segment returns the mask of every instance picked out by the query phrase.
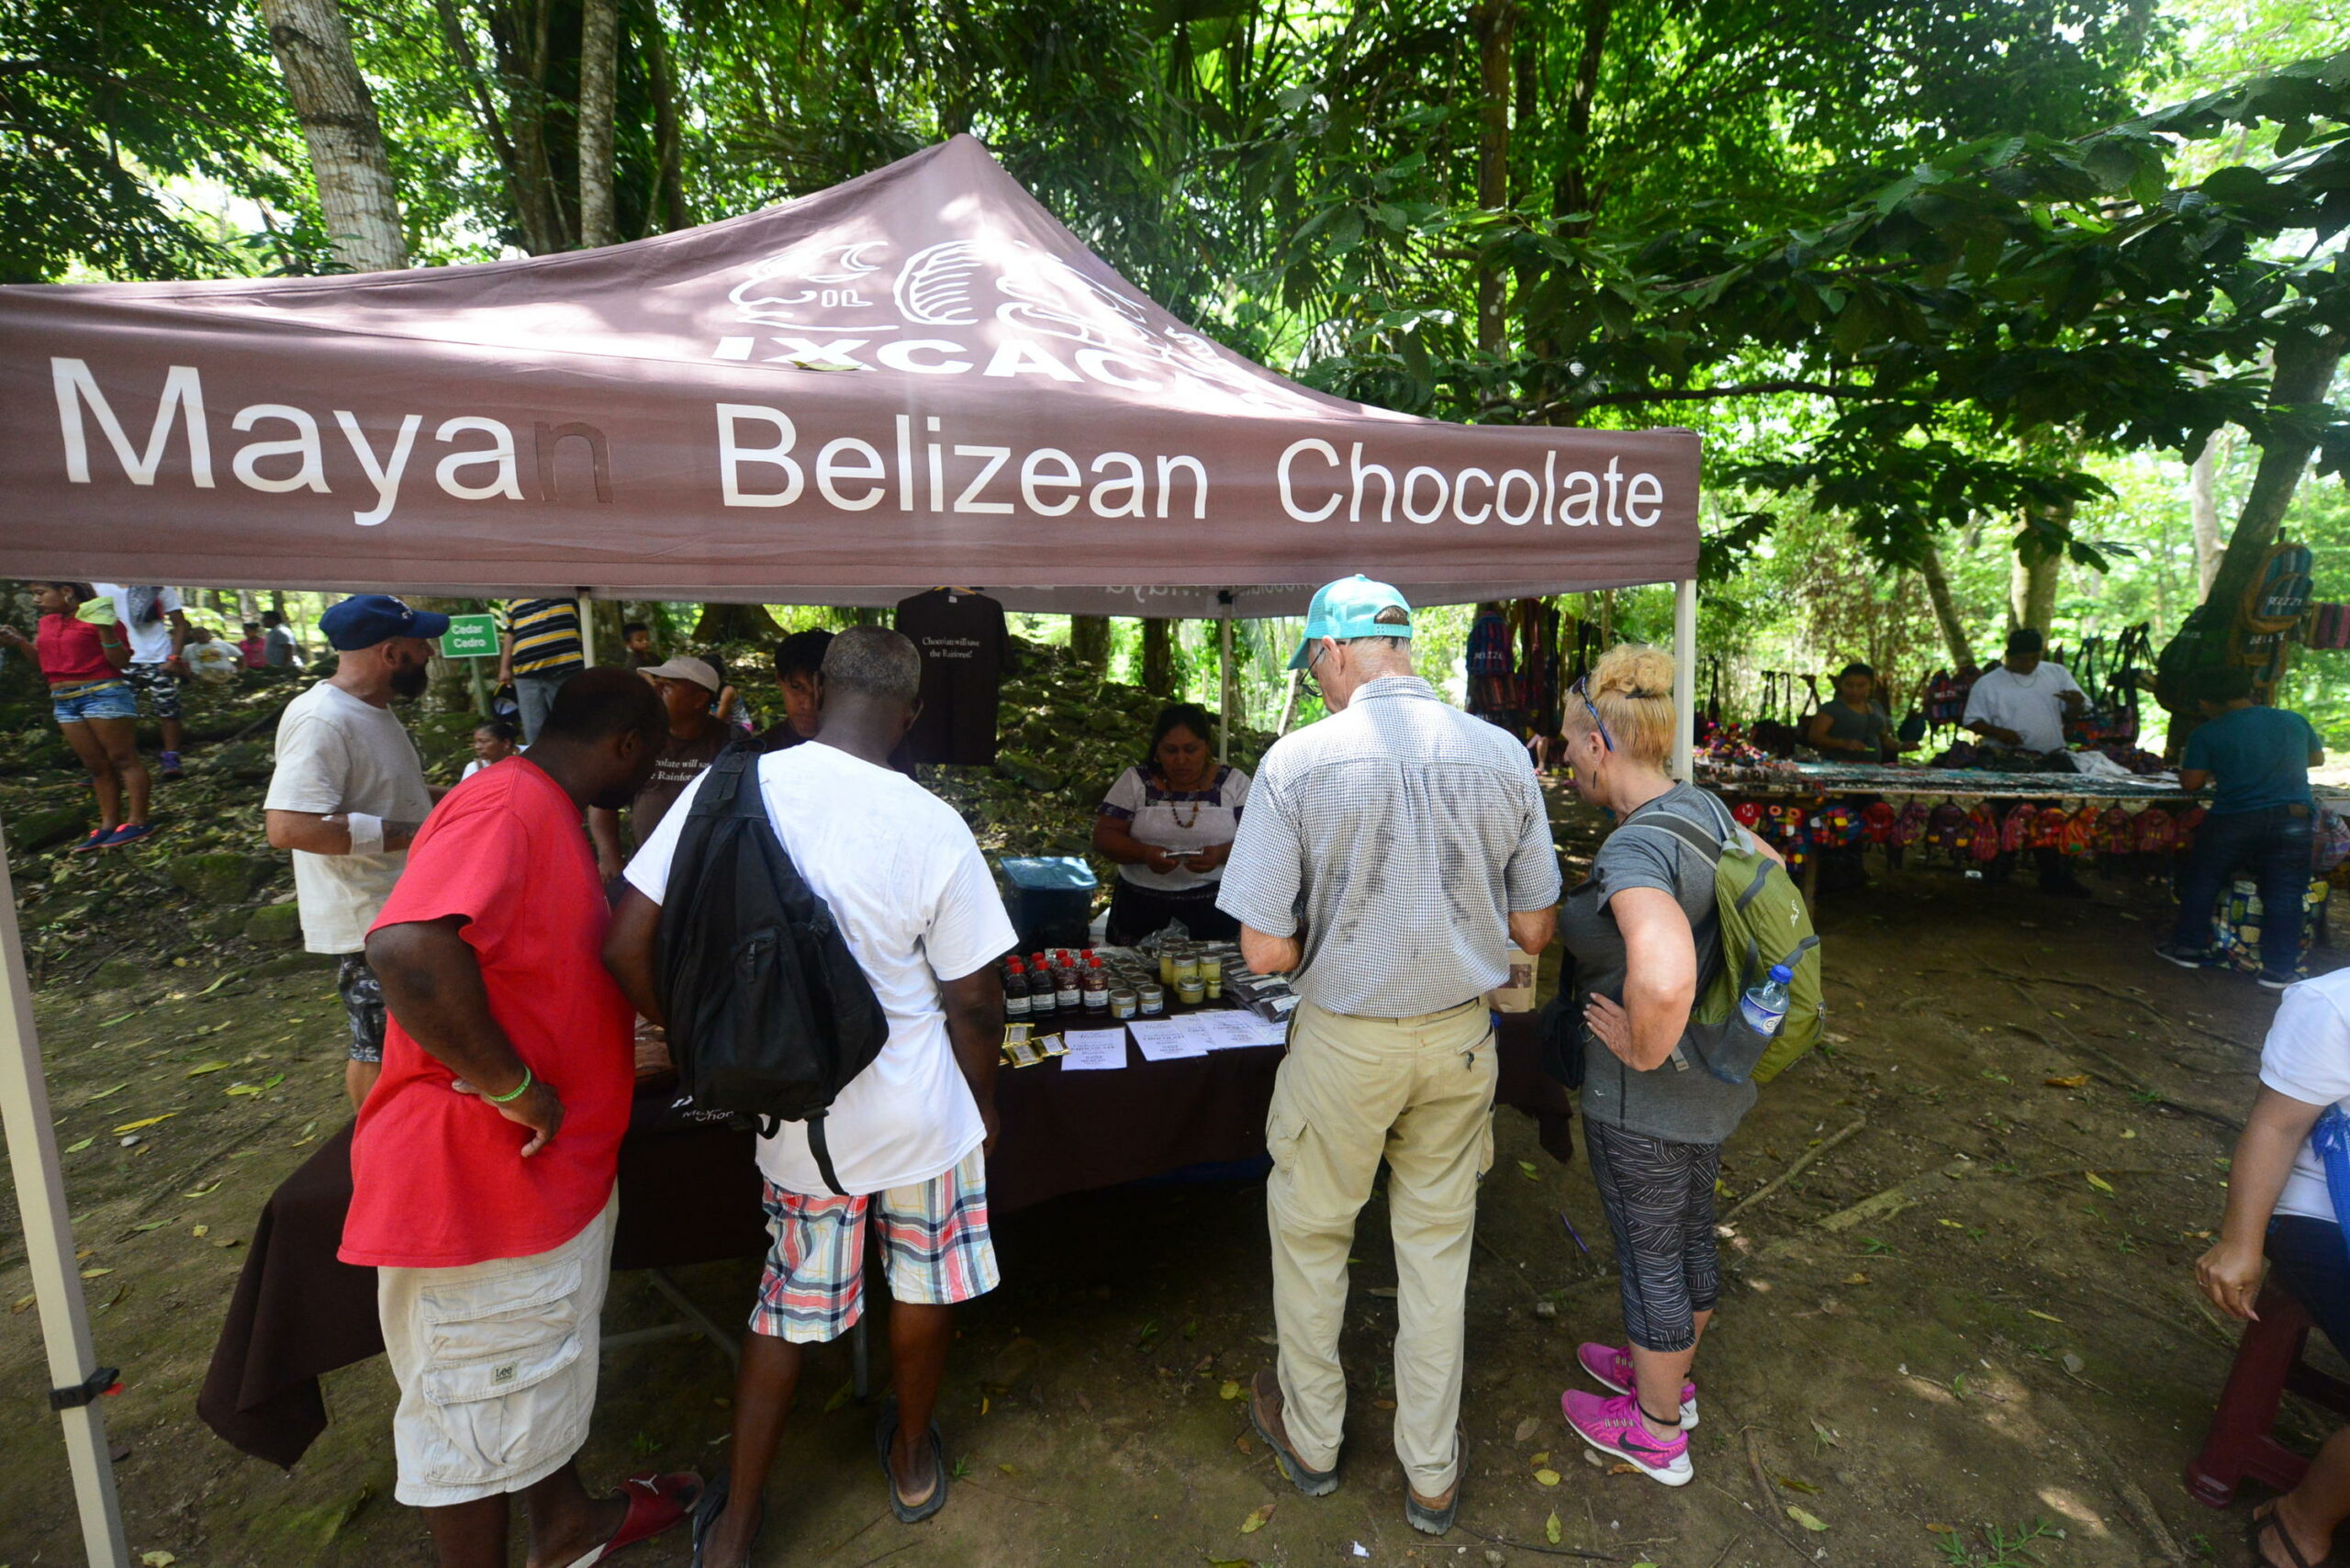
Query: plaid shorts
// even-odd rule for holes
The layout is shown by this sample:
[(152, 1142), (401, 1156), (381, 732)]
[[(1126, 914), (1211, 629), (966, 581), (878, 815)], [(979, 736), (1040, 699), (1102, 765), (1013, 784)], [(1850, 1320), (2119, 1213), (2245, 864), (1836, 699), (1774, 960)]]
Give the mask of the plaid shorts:
[(975, 1298), (997, 1286), (999, 1276), (988, 1220), (984, 1153), (976, 1148), (957, 1166), (928, 1181), (867, 1196), (811, 1195), (787, 1191), (763, 1180), (763, 1199), (772, 1241), (749, 1327), (757, 1333), (803, 1344), (836, 1339), (862, 1316), (866, 1210), (877, 1199), (877, 1222), (890, 1294), (898, 1301), (917, 1305), (949, 1305)]
[(158, 719), (177, 719), (181, 717), (180, 685), (177, 678), (166, 670), (162, 665), (133, 663), (124, 672), (125, 678), (135, 691), (142, 695), (153, 716)]
[(381, 985), (369, 966), (364, 951), (342, 955), (339, 961), (337, 989), (344, 1007), (349, 1032), (349, 1058), (355, 1061), (381, 1063), (383, 1057), (386, 1021)]

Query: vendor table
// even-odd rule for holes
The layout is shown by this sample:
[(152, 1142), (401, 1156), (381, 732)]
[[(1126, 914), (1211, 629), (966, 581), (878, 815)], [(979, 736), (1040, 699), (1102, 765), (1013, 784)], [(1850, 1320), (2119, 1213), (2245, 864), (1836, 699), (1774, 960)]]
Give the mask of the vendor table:
[[(1865, 794), (1890, 797), (1959, 797), (1992, 799), (2101, 799), (2184, 803), (2199, 799), (2179, 790), (2176, 774), (2123, 777), (2042, 771), (2018, 772), (1823, 762), (1783, 764), (1768, 767), (1741, 767), (1726, 774), (1699, 767), (1698, 783), (1725, 796), (1760, 798)], [(2332, 802), (2350, 801), (2350, 790), (2323, 785), (2313, 787), (2318, 800)]]
[[(260, 1214), (196, 1407), (202, 1419), (236, 1448), (290, 1469), (326, 1426), (320, 1375), (382, 1352), (374, 1269), (341, 1264), (335, 1256), (352, 1192), (347, 1125), (279, 1186)], [(1115, 1070), (1066, 1071), (1058, 1060), (998, 1075), (999, 1137), (989, 1168), (990, 1210), (999, 1215), (1075, 1192), (1167, 1174), (1193, 1165), (1262, 1158), (1265, 1117), (1281, 1053), (1277, 1047), (1242, 1048), (1154, 1063), (1129, 1045), (1129, 1066)], [(631, 1130), (621, 1144), (614, 1270), (658, 1270), (764, 1254), (767, 1243), (751, 1135), (677, 1117), (668, 1110), (672, 1079), (640, 1083)], [(1543, 1148), (1561, 1161), (1571, 1158), (1571, 1100), (1540, 1071), (1531, 1014), (1500, 1014), (1498, 1101), (1538, 1117)]]

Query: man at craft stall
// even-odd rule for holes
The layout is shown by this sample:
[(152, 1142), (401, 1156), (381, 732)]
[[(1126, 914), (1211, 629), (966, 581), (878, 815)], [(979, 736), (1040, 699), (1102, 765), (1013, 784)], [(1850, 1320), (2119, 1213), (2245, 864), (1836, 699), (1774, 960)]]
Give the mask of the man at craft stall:
[(338, 655), (335, 671), (285, 705), (276, 730), (275, 766), (263, 802), (267, 839), (272, 847), (292, 852), (298, 912), (308, 951), (337, 958), (337, 990), (345, 1010), (348, 1040), (344, 1086), (355, 1110), (364, 1103), (381, 1072), (386, 1030), (383, 993), (364, 951), (366, 934), (401, 875), (408, 847), (442, 791), (427, 786), (417, 748), (390, 705), (395, 698), (415, 699), (426, 689), (432, 642), (448, 630), (446, 614), (414, 610), (390, 595), (358, 595), (331, 606), (318, 624)]
[(1454, 1524), (1463, 1482), (1460, 1428), (1466, 1290), (1479, 1180), (1491, 1162), (1497, 1053), (1484, 994), (1505, 980), (1505, 944), (1539, 954), (1555, 935), (1561, 879), (1541, 791), (1527, 753), (1508, 733), (1449, 706), (1413, 670), (1411, 607), (1393, 587), (1360, 576), (1324, 586), (1310, 602), (1304, 638), (1291, 663), (1313, 676), (1332, 715), (1275, 743), (1262, 760), (1217, 899), (1241, 924), (1242, 954), (1255, 973), (1292, 972), (1301, 1000), (1268, 1113), (1268, 1207), (1278, 1361), (1252, 1380), (1249, 1417), (1289, 1482), (1315, 1497), (1336, 1490), (1348, 1387), (1338, 1352), (1354, 1229), (1383, 1161), (1398, 1283), (1393, 1446), (1404, 1471), (1407, 1523), (1439, 1536)]
[[(667, 728), (650, 776), (628, 804), (627, 833), (635, 846), (644, 844), (682, 791), (739, 734), (711, 711), (722, 681), (707, 661), (688, 656), (680, 656), (634, 672), (653, 683), (667, 716)], [(588, 821), (600, 877), (608, 883), (621, 875), (627, 857), (622, 845), (620, 812), (591, 806)]]
[(2179, 775), (2180, 789), (2192, 793), (2214, 786), (2210, 810), (2199, 827), (2179, 882), (2180, 917), (2170, 939), (2156, 946), (2157, 956), (2184, 968), (2199, 968), (2211, 958), (2213, 909), (2223, 885), (2242, 867), (2256, 877), (2262, 902), (2259, 984), (2275, 991), (2292, 984), (2299, 969), (2305, 900), (2312, 879), (2313, 797), (2307, 772), (2324, 762), (2324, 752), (2310, 722), (2298, 711), (2255, 704), (2253, 671), (2238, 666), (2198, 671), (2188, 684), (2205, 721), (2188, 735)]
[[(2043, 657), (2044, 637), (2036, 628), (2020, 627), (2009, 633), (2001, 664), (1984, 673), (1971, 689), (1961, 724), (1996, 747), (2013, 752), (2018, 763), (2058, 754), (2062, 772), (2075, 770), (2065, 753), (2065, 724), (2083, 711), (2086, 699), (2068, 669)], [(2074, 875), (2061, 849), (2045, 847), (2033, 850), (2041, 892), (2056, 897), (2087, 899), (2091, 893)]]
[[(861, 625), (833, 637), (823, 659), (821, 722), (812, 741), (757, 758), (754, 778), (776, 836), (830, 914), (888, 1016), (889, 1036), (878, 1056), (843, 1087), (819, 1123), (783, 1121), (756, 1142), (771, 1245), (739, 1359), (728, 1473), (714, 1480), (694, 1523), (695, 1562), (701, 1568), (743, 1568), (753, 1562), (766, 1511), (763, 1496), (809, 1345), (836, 1339), (858, 1321), (865, 1305), (866, 1219), (871, 1210), (892, 1302), (889, 1322), (895, 1397), (880, 1403), (874, 1446), (897, 1519), (918, 1524), (945, 1506), (953, 1479), (934, 1412), (955, 1329), (955, 1306), (991, 1291), (1000, 1279), (988, 1216), (986, 1149), (995, 1137), (994, 1078), (1002, 1042), (1002, 997), (995, 964), (1018, 940), (969, 828), (953, 809), (889, 763), (920, 711), (921, 655), (903, 634)], [(640, 1014), (666, 1024), (656, 959), (666, 898), (706, 772), (685, 793), (629, 864), (605, 959)], [(673, 917), (691, 930), (691, 905)]]
[(511, 1494), (523, 1497), (532, 1564), (588, 1563), (683, 1521), (702, 1488), (692, 1473), (632, 1476), (616, 1497), (590, 1498), (574, 1468), (596, 1403), (602, 1307), (617, 1214), (616, 1174), (633, 1091), (632, 1010), (599, 961), (609, 911), (579, 821), (583, 809), (621, 805), (645, 783), (667, 725), (655, 690), (628, 670), (578, 671), (554, 694), (533, 745), (461, 783), (426, 821), (365, 944), (389, 1014), (382, 1079), (361, 1110), (350, 1150), (352, 1193), (338, 1258), (376, 1270), (382, 1333), (399, 1397), (391, 1423), (398, 1501), (423, 1511), (442, 1568), (487, 1568), (506, 1563)]
[(1120, 868), (1105, 935), (1111, 946), (1127, 946), (1177, 921), (1195, 938), (1227, 939), (1237, 935), (1237, 921), (1215, 907), (1215, 897), (1249, 788), (1249, 776), (1217, 758), (1210, 743), (1212, 722), (1199, 704), (1170, 704), (1158, 714), (1146, 760), (1118, 777), (1098, 809), (1091, 846)]
[(834, 633), (819, 628), (792, 633), (777, 644), (773, 657), (774, 670), (785, 708), (785, 717), (757, 735), (754, 744), (764, 753), (787, 749), (813, 737), (818, 728), (822, 691), (822, 666)]

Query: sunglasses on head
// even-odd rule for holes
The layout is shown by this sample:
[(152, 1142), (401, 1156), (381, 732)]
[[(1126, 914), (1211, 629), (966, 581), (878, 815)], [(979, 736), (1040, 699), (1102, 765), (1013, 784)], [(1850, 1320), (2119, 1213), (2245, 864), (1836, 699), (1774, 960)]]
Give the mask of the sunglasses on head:
[(1612, 753), (1614, 748), (1612, 739), (1597, 710), (1594, 704), (1587, 691), (1587, 676), (1578, 678), (1570, 689), (1580, 700), (1591, 717), (1606, 749)]

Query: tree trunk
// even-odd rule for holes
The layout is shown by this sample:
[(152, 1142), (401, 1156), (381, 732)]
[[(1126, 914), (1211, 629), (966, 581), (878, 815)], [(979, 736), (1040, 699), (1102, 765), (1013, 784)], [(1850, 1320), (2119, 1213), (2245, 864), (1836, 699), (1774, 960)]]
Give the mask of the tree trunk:
[(1920, 570), (1953, 670), (1975, 662), (1964, 626), (1955, 608), (1945, 569), (1938, 546), (1929, 543), (1920, 564)]
[(2053, 554), (2029, 563), (2019, 554), (2012, 567), (2009, 595), (2009, 628), (2028, 627), (2046, 634), (2055, 609), (2062, 556)]
[[(2274, 543), (2299, 482), (2315, 450), (2314, 441), (2298, 431), (2278, 430), (2263, 445), (2255, 476), (2204, 601), (2222, 608), (2231, 623), (2269, 547)], [(2271, 408), (2322, 403), (2350, 341), (2350, 334), (2339, 330), (2319, 334), (2297, 330), (2278, 338), (2269, 402)]]
[(1110, 639), (1110, 618), (1106, 616), (1071, 616), (1069, 647), (1073, 660), (1082, 667), (1098, 675), (1106, 671)]
[(1161, 618), (1148, 618), (1142, 621), (1141, 684), (1147, 691), (1160, 697), (1171, 696), (1174, 683), (1173, 622)]
[(618, 59), (619, 0), (583, 0), (577, 140), (581, 246), (594, 248), (617, 242), (614, 151), (614, 122)]
[(761, 604), (707, 603), (692, 634), (692, 641), (701, 645), (749, 643), (766, 643), (779, 639), (783, 633)]
[[(1508, 205), (1507, 161), (1510, 129), (1509, 119), (1514, 83), (1512, 43), (1517, 15), (1516, 0), (1480, 0), (1472, 13), (1472, 24), (1477, 37), (1480, 62), (1478, 205), (1488, 211), (1499, 211)], [(1481, 266), (1477, 281), (1479, 347), (1492, 353), (1501, 353), (1506, 344), (1505, 290), (1503, 273), (1491, 264)]]
[(270, 42), (284, 76), (292, 110), (305, 135), (326, 226), (338, 259), (354, 273), (396, 270), (408, 264), (396, 188), (373, 98), (357, 67), (346, 18), (335, 0), (261, 0)]
[(1567, 136), (1554, 185), (1553, 215), (1571, 233), (1588, 233), (1595, 199), (1589, 177), (1590, 139), (1599, 75), (1604, 62), (1607, 38), (1612, 24), (1615, 0), (1583, 0), (1580, 12), (1581, 45), (1568, 98), (1565, 118)]
[(2215, 431), (2189, 468), (2188, 487), (2199, 596), (2209, 593), (2217, 574), (2223, 549), (2220, 532), (2216, 492), (2216, 473), (2221, 455), (2221, 441)]
[(673, 233), (692, 226), (683, 193), (681, 136), (676, 104), (676, 92), (666, 39), (666, 26), (657, 13), (649, 17), (643, 35), (655, 108), (655, 137), (656, 165), (657, 202), (647, 204), (661, 214), (661, 229)]

